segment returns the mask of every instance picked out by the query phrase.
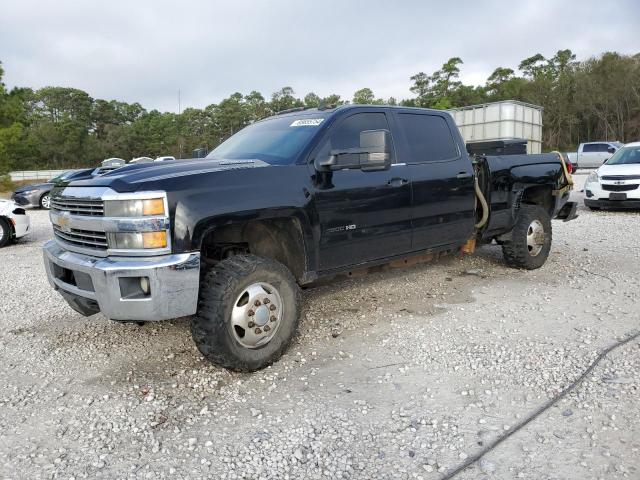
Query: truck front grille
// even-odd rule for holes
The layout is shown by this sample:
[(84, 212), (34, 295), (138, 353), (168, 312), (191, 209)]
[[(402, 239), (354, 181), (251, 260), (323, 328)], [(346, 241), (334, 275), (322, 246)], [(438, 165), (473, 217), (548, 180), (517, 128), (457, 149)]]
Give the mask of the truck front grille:
[(60, 226), (53, 224), (54, 235), (63, 242), (83, 248), (106, 251), (108, 247), (105, 232), (101, 232), (73, 229), (63, 230)]
[(103, 216), (104, 210), (103, 201), (99, 199), (79, 199), (68, 197), (53, 197), (51, 200), (51, 206), (52, 210), (63, 212), (68, 212), (75, 215), (96, 216)]
[(602, 184), (602, 189), (606, 191), (619, 192), (631, 191), (637, 189), (639, 185), (637, 184), (616, 185), (606, 184)]

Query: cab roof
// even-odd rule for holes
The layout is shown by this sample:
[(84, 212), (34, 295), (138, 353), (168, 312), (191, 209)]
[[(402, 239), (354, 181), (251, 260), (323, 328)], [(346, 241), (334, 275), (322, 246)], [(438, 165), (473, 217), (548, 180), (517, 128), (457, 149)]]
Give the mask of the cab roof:
[(445, 110), (429, 109), (425, 108), (393, 105), (380, 105), (358, 104), (346, 104), (328, 108), (319, 108), (315, 107), (311, 108), (303, 108), (303, 107), (285, 110), (264, 119), (285, 116), (306, 116), (316, 114), (330, 115), (354, 109), (365, 110), (394, 110), (417, 111), (427, 112), (440, 114), (449, 112)]

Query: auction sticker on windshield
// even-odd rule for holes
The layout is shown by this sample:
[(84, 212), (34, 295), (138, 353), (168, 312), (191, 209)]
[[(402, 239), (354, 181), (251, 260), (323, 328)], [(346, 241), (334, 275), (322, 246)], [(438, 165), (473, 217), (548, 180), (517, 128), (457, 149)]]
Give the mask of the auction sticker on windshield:
[(319, 119), (299, 119), (292, 122), (290, 126), (292, 127), (305, 126), (316, 126), (320, 125), (323, 121), (325, 119), (321, 118), (317, 118)]

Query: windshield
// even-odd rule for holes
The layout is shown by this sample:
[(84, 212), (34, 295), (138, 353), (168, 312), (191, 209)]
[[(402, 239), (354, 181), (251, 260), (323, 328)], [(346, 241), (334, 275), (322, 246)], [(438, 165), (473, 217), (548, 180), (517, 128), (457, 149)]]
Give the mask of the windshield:
[(69, 176), (75, 172), (75, 171), (71, 170), (73, 171), (68, 171), (61, 174), (49, 180), (49, 183), (55, 183), (55, 182), (64, 180)]
[(640, 146), (630, 146), (619, 149), (607, 162), (606, 160), (606, 165), (612, 165), (635, 164), (640, 164)]
[(219, 159), (258, 159), (273, 165), (284, 165), (293, 163), (302, 150), (319, 129), (326, 116), (317, 112), (310, 116), (294, 116), (278, 117), (253, 124), (240, 131), (228, 139), (208, 154), (206, 158)]

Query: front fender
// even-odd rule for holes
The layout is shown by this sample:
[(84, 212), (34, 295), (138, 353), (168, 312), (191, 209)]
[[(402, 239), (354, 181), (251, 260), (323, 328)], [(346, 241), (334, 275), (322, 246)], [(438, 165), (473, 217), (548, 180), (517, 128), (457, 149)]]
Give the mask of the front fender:
[(229, 224), (269, 218), (297, 216), (302, 226), (309, 224), (305, 211), (307, 200), (304, 190), (309, 180), (309, 175), (305, 165), (284, 166), (233, 170), (194, 177), (177, 178), (171, 185), (158, 186), (167, 191), (170, 211), (173, 247), (175, 253), (199, 250), (203, 239), (210, 230)]

